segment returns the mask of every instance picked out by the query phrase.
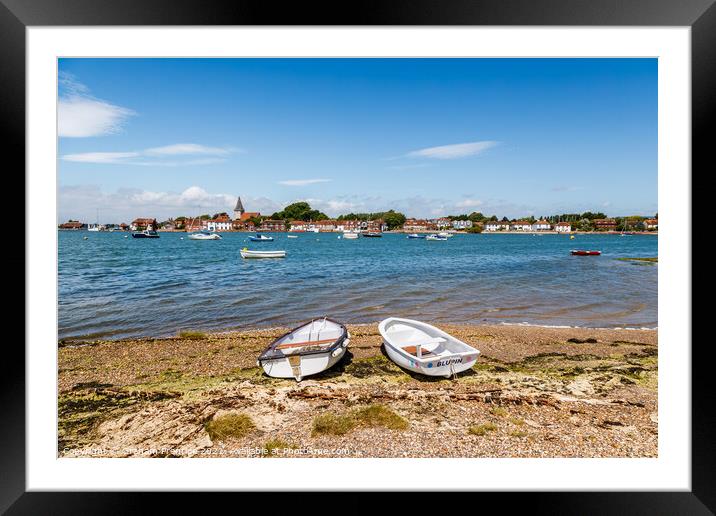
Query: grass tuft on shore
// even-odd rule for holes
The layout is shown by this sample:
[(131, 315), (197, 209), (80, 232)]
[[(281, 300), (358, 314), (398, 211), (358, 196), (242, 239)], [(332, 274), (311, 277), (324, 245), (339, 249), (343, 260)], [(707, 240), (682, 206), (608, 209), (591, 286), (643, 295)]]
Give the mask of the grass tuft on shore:
[(222, 441), (231, 438), (239, 438), (243, 437), (256, 428), (250, 417), (242, 413), (237, 413), (233, 414), (228, 414), (214, 419), (206, 423), (205, 428), (209, 436), (212, 441)]
[(294, 449), (298, 448), (296, 446), (280, 439), (275, 439), (267, 441), (264, 445), (264, 452), (262, 455), (265, 457), (275, 457), (282, 456), (281, 450)]
[(493, 415), (500, 417), (504, 417), (508, 415), (508, 411), (505, 409), (501, 407), (494, 407), (490, 409), (490, 413)]
[(356, 419), (348, 415), (342, 415), (331, 413), (326, 413), (315, 417), (313, 423), (312, 436), (323, 435), (345, 435), (356, 427)]
[(179, 337), (186, 340), (202, 340), (207, 338), (207, 334), (203, 332), (191, 330), (184, 330), (179, 333)]
[(313, 423), (312, 436), (321, 435), (344, 435), (360, 426), (369, 428), (378, 427), (386, 428), (396, 430), (406, 430), (410, 423), (385, 405), (373, 404), (355, 410), (345, 414), (326, 413), (315, 417)]
[(493, 423), (487, 423), (483, 424), (469, 427), (468, 432), (473, 435), (482, 436), (486, 435), (488, 432), (497, 431), (497, 426)]
[(392, 429), (402, 430), (408, 428), (408, 422), (396, 413), (384, 405), (374, 404), (357, 410), (355, 414), (356, 420), (362, 425), (370, 427), (382, 427)]

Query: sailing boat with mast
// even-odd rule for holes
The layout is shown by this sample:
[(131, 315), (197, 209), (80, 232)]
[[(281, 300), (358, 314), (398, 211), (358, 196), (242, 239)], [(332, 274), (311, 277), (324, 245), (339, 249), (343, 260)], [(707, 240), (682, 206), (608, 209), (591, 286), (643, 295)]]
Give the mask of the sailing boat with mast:
[(87, 230), (90, 231), (95, 232), (99, 232), (100, 230), (100, 226), (98, 221), (99, 217), (99, 209), (97, 209), (96, 221), (94, 225), (90, 224)]

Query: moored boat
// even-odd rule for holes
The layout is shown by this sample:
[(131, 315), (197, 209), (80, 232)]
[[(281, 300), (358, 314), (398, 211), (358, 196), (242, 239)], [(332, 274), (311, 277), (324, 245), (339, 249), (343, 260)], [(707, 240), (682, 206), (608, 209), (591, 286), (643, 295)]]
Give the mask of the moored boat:
[(601, 251), (597, 250), (572, 250), (570, 251), (571, 255), (582, 256), (596, 256), (601, 255)]
[(359, 235), (357, 234), (359, 233), (351, 231), (347, 231), (343, 233), (343, 238), (346, 239), (357, 239)]
[(437, 234), (430, 234), (432, 235), (427, 235), (425, 239), (427, 240), (434, 241), (447, 241), (448, 239), (447, 237), (441, 236)]
[(268, 241), (273, 241), (274, 239), (275, 238), (265, 235), (263, 235), (258, 233), (254, 236), (250, 236), (249, 238), (250, 240), (255, 242)]
[(271, 343), (260, 355), (257, 362), (267, 375), (279, 378), (294, 378), (299, 382), (305, 377), (322, 372), (336, 364), (344, 355), (350, 339), (350, 335), (344, 325), (331, 319), (325, 317), (312, 320), (288, 332)]
[(285, 250), (264, 251), (260, 251), (250, 250), (245, 248), (240, 251), (241, 257), (246, 259), (257, 258), (283, 258), (287, 255)]
[(160, 236), (155, 230), (147, 229), (140, 232), (133, 232), (132, 235), (133, 238), (159, 238)]
[(432, 376), (441, 376), (450, 377), (471, 368), (475, 364), (480, 353), (478, 350), (443, 331), (429, 324), (414, 320), (391, 317), (382, 321), (379, 325), (379, 329), (384, 341), (384, 346), (389, 358), (401, 367), (414, 372)]
[(406, 237), (409, 239), (425, 239), (426, 237), (426, 235), (419, 234), (413, 233), (414, 234), (410, 234)]
[(362, 233), (363, 238), (364, 237), (373, 238), (378, 238), (382, 237), (382, 234), (379, 232), (364, 232), (366, 233)]
[(206, 231), (200, 231), (200, 232), (189, 234), (187, 238), (193, 240), (220, 240), (223, 238), (219, 234)]

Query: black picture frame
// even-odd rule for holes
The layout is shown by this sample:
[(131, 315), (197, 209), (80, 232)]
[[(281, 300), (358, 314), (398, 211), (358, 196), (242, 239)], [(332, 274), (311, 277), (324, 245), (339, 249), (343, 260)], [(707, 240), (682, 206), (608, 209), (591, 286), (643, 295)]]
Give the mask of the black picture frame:
[[(5, 134), (0, 144), (6, 157), (12, 156), (16, 171), (25, 167), (25, 29), (30, 26), (197, 25), (450, 25), (649, 26), (691, 26), (692, 120), (692, 178), (698, 169), (704, 177), (711, 157), (708, 133), (716, 106), (716, 8), (712, 0), (369, 0), (356, 3), (288, 2), (284, 5), (266, 0), (209, 1), (185, 0), (0, 0), (0, 126)], [(495, 496), (509, 497), (511, 510), (522, 504), (532, 513), (569, 514), (712, 514), (716, 510), (715, 447), (711, 432), (714, 427), (714, 390), (707, 383), (711, 366), (707, 356), (710, 342), (692, 348), (692, 490), (688, 492), (628, 492), (480, 494), (480, 506), (487, 507)], [(5, 343), (0, 405), (3, 409), (0, 427), (0, 512), (11, 514), (115, 514), (149, 512), (149, 502), (156, 494), (25, 492), (25, 354), (19, 343), (23, 327), (11, 321), (8, 326), (15, 326)], [(162, 494), (163, 513), (191, 507), (186, 493)], [(10, 263), (16, 269), (22, 267), (28, 275), (23, 248), (14, 250)], [(25, 293), (19, 288), (13, 302), (15, 312), (25, 309)], [(342, 499), (346, 507), (358, 508), (359, 498), (355, 493)], [(206, 509), (209, 496), (212, 504), (222, 504), (215, 494), (206, 494), (198, 504)], [(417, 503), (425, 508), (426, 497), (407, 497), (400, 503)], [(295, 505), (295, 500), (272, 497), (272, 503), (286, 500), (286, 508)], [(18, 203), (25, 186), (20, 181), (15, 194)], [(438, 505), (446, 509), (445, 497), (437, 496)], [(24, 213), (20, 206), (14, 206), (16, 213)], [(284, 509), (273, 504), (272, 512)]]

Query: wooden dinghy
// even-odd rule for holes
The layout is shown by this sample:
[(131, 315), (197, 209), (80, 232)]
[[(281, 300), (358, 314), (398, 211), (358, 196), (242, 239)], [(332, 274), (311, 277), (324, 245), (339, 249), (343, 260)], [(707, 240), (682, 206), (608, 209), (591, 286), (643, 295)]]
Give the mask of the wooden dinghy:
[(478, 350), (441, 330), (429, 324), (414, 320), (398, 318), (389, 318), (382, 321), (379, 325), (379, 330), (384, 340), (385, 349), (390, 359), (400, 366), (411, 371), (431, 376), (441, 376), (450, 377), (469, 369), (475, 364), (480, 353)]
[(257, 363), (267, 375), (279, 378), (294, 378), (298, 381), (307, 376), (314, 375), (328, 369), (338, 362), (344, 355), (350, 340), (350, 336), (345, 326), (338, 322), (328, 318), (318, 318), (304, 324), (290, 331), (277, 339), (268, 346), (259, 357)]
[(250, 250), (244, 247), (240, 252), (241, 257), (245, 259), (264, 258), (283, 258), (287, 255), (285, 250), (263, 251)]

